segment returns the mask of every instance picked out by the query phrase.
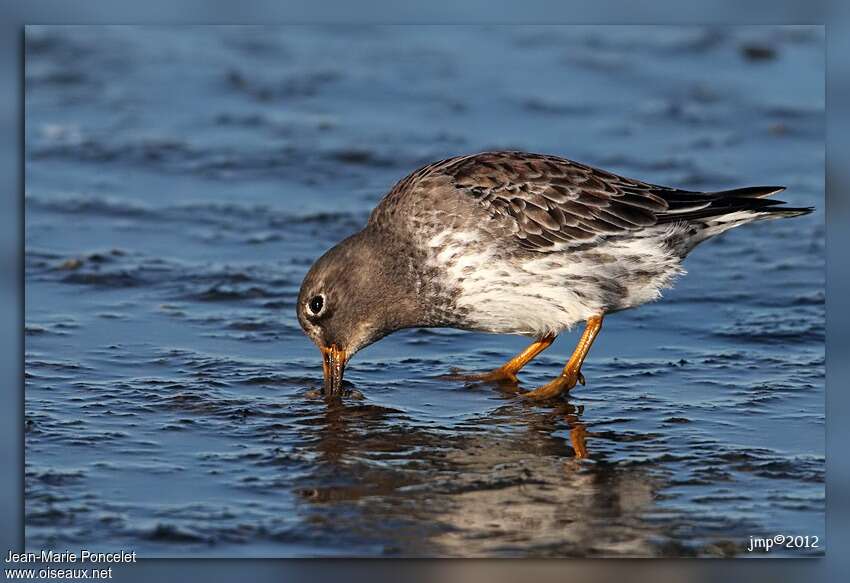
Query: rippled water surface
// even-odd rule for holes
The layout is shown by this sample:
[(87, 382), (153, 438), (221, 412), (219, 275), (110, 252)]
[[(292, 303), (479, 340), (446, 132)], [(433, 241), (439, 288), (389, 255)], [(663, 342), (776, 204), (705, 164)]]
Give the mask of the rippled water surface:
[[(317, 555), (546, 556), (748, 555), (749, 536), (816, 535), (821, 549), (775, 549), (771, 554), (816, 554), (824, 548), (824, 47), (821, 29), (745, 28), (83, 28), (28, 28), (26, 38), (26, 533), (27, 548), (136, 549), (141, 556), (313, 556)], [(302, 277), (315, 257), (363, 224), (370, 209), (397, 179), (432, 159), (488, 149), (519, 149), (563, 155), (645, 180), (702, 190), (756, 184), (787, 184), (786, 201), (819, 207), (811, 216), (746, 226), (698, 248), (684, 264), (690, 273), (661, 302), (609, 317), (584, 369), (588, 382), (555, 407), (522, 403), (512, 389), (442, 380), (452, 366), (471, 371), (490, 369), (524, 346), (523, 338), (420, 329), (392, 335), (354, 357), (347, 377), (365, 397), (334, 405), (304, 397), (322, 379), (318, 352), (299, 330), (293, 304)], [(557, 374), (578, 336), (566, 334), (522, 373), (522, 388), (532, 388)]]

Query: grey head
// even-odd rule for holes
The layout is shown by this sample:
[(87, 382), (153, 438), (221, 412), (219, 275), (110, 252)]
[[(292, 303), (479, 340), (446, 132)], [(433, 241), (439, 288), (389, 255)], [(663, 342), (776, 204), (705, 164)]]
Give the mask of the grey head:
[(322, 353), (325, 395), (337, 395), (341, 393), (344, 370), (349, 359), (358, 351), (394, 331), (419, 324), (419, 303), (409, 274), (399, 268), (393, 252), (376, 232), (366, 229), (344, 240), (328, 251), (313, 264), (301, 285), (296, 309), (299, 322), (306, 335), (317, 345)]

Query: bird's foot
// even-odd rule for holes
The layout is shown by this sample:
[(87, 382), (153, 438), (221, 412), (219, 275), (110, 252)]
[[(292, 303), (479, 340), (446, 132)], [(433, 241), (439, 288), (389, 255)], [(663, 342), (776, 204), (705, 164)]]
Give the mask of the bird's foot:
[(532, 391), (520, 395), (527, 400), (542, 401), (552, 399), (566, 393), (578, 384), (585, 385), (585, 379), (580, 370), (566, 370), (555, 379), (544, 385)]
[(514, 384), (518, 383), (518, 378), (515, 372), (504, 367), (500, 367), (491, 371), (484, 373), (477, 373), (471, 374), (456, 372), (440, 377), (449, 380), (458, 380), (468, 382), (492, 382), (508, 384)]

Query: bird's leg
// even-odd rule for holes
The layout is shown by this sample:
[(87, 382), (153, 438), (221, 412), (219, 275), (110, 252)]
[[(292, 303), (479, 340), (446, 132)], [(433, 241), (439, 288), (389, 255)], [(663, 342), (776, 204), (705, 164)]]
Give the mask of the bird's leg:
[(489, 372), (485, 373), (466, 375), (459, 375), (452, 378), (459, 378), (463, 380), (489, 382), (517, 382), (517, 373), (527, 364), (539, 354), (549, 347), (555, 340), (555, 334), (549, 334), (536, 341), (501, 366)]
[(522, 395), (525, 399), (542, 400), (550, 399), (570, 390), (578, 383), (585, 385), (585, 380), (580, 369), (593, 343), (601, 328), (603, 315), (589, 317), (585, 328), (574, 352), (561, 373), (557, 378), (543, 386)]

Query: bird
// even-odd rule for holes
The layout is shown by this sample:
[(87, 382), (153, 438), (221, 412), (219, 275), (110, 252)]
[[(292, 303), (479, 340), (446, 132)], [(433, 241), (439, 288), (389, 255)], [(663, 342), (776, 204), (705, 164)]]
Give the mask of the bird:
[(471, 381), (517, 383), (519, 371), (552, 344), (558, 334), (582, 323), (584, 328), (574, 351), (556, 378), (519, 396), (536, 402), (566, 396), (577, 384), (586, 384), (581, 368), (606, 316), (657, 300), (684, 272), (681, 261), (699, 244), (733, 228), (754, 221), (804, 215), (813, 207), (789, 207), (770, 196), (784, 190), (783, 186), (757, 186), (705, 192), (662, 186), (622, 176), (558, 156), (514, 151), (489, 151), (445, 159), (423, 166), (397, 182), (372, 211), (364, 228), (331, 248), (310, 267), (302, 283), (297, 300), (297, 321), (322, 353), (324, 397), (344, 397), (343, 378), (347, 363), (356, 352), (392, 333), (407, 328), (446, 327), (479, 332), (522, 335), (533, 339), (527, 348), (493, 371), (460, 376)]

